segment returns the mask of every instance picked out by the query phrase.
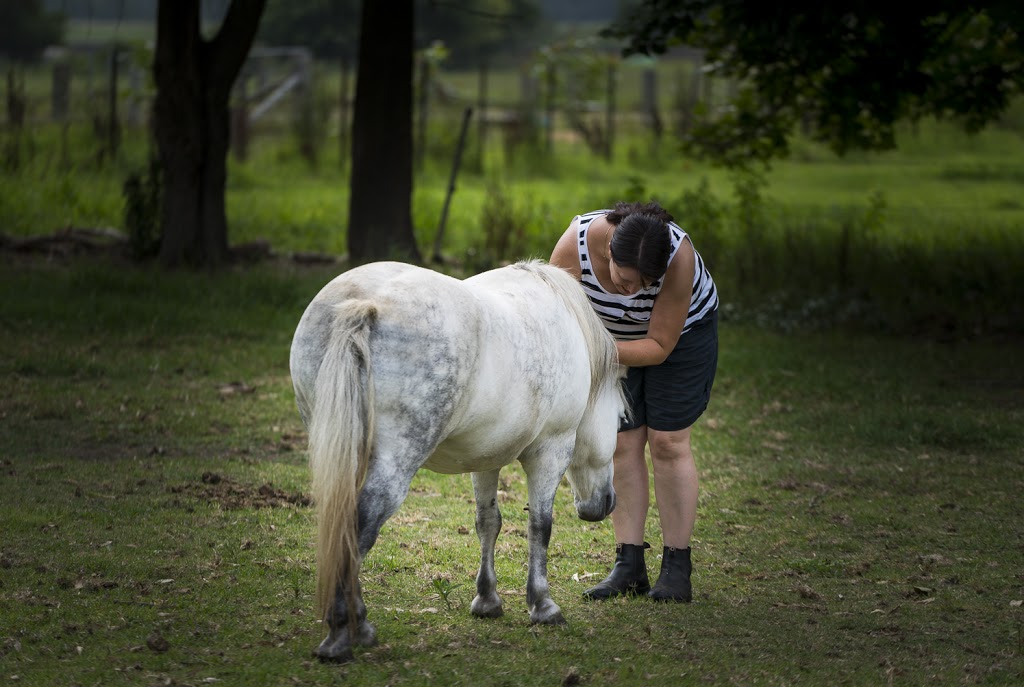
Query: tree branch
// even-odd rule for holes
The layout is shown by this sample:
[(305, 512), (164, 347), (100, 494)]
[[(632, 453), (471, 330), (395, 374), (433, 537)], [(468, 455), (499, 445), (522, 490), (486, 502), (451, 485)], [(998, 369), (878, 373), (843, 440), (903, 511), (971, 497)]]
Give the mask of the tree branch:
[(232, 84), (242, 67), (253, 44), (267, 0), (232, 0), (225, 17), (214, 37), (208, 43), (210, 78), (216, 81), (219, 86), (226, 87)]

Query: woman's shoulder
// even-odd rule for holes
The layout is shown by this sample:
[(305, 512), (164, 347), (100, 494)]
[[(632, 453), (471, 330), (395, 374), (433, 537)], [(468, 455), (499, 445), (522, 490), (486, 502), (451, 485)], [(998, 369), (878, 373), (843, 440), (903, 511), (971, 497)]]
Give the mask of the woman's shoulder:
[(568, 271), (578, 279), (580, 275), (580, 268), (578, 252), (578, 246), (579, 240), (577, 235), (579, 230), (578, 215), (573, 220), (557, 242), (552, 252), (549, 262)]
[(576, 217), (580, 222), (582, 224), (591, 222), (598, 219), (603, 219), (610, 211), (607, 209), (600, 209), (598, 210), (594, 210), (577, 215)]

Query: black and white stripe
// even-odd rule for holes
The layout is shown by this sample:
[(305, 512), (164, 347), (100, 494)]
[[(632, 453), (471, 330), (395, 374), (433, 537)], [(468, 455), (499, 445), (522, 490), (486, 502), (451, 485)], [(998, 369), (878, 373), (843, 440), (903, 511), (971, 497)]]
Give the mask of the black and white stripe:
[[(593, 308), (614, 338), (621, 340), (634, 340), (646, 337), (653, 305), (662, 285), (660, 279), (632, 296), (610, 293), (602, 287), (592, 269), (587, 246), (587, 234), (592, 221), (607, 214), (610, 210), (600, 210), (579, 215), (578, 252), (581, 270), (581, 282)], [(683, 333), (718, 307), (718, 295), (714, 282), (700, 255), (695, 250), (695, 269), (690, 306)], [(670, 221), (671, 251), (669, 259), (670, 265), (687, 234), (676, 224)]]

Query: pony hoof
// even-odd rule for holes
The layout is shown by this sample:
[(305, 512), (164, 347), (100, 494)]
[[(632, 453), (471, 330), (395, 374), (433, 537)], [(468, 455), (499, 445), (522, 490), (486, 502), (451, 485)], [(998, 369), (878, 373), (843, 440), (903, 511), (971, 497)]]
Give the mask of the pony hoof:
[(470, 609), (473, 616), (480, 618), (498, 618), (503, 616), (503, 605), (501, 599), (497, 597), (489, 600), (484, 599), (478, 595), (473, 601)]
[(531, 617), (531, 624), (538, 625), (550, 625), (554, 626), (559, 625), (566, 625), (567, 623), (560, 611), (555, 613), (556, 614), (540, 618)]
[(377, 635), (375, 627), (370, 622), (363, 621), (358, 630), (354, 643), (361, 647), (372, 647), (377, 645)]
[(314, 657), (324, 663), (347, 663), (353, 661), (354, 658), (351, 646), (346, 643), (336, 642), (332, 642), (329, 636), (312, 652)]
[(562, 625), (567, 624), (558, 606), (553, 602), (550, 601), (544, 604), (539, 604), (532, 609), (530, 615), (531, 624), (556, 625)]

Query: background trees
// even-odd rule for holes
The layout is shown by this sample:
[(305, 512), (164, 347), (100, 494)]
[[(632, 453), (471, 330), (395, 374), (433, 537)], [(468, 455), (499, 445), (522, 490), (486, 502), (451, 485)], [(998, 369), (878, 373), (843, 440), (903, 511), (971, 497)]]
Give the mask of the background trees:
[(608, 35), (627, 39), (629, 52), (659, 53), (681, 42), (704, 49), (717, 74), (740, 80), (743, 86), (728, 112), (707, 112), (685, 140), (691, 152), (731, 165), (785, 154), (790, 136), (798, 126), (841, 153), (851, 149), (886, 149), (895, 146), (894, 123), (929, 116), (957, 119), (968, 131), (977, 131), (1005, 110), (1011, 98), (1024, 89), (1024, 5), (1013, 0), (963, 3), (950, 0), (911, 6), (886, 1), (823, 3), (765, 3), (758, 0), (644, 0), (607, 31)]
[(16, 60), (30, 60), (37, 59), (48, 45), (60, 43), (64, 32), (64, 17), (60, 13), (46, 10), (41, 0), (20, 0), (0, 3), (0, 56)]

